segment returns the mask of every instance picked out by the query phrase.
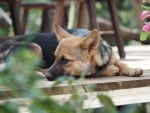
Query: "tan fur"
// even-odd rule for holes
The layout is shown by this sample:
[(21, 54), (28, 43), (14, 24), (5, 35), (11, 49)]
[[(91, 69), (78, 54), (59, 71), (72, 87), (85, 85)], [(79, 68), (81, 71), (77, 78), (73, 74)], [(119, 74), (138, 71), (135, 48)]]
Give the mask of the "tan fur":
[(106, 68), (99, 73), (97, 74), (100, 76), (114, 76), (118, 74), (119, 72), (119, 68), (117, 66), (113, 65), (108, 65)]
[[(30, 43), (31, 48), (32, 46), (32, 51), (35, 53), (37, 57), (42, 58), (43, 57), (42, 54), (42, 50), (40, 46), (35, 43)], [(37, 72), (37, 74), (40, 78), (45, 79), (45, 75), (48, 70), (46, 69), (39, 68)]]
[(63, 39), (64, 38), (66, 38), (71, 37), (69, 38), (73, 37), (74, 37), (74, 36), (66, 32), (58, 25), (54, 22), (53, 27), (54, 32), (56, 33), (57, 39), (59, 41)]
[(132, 68), (127, 65), (128, 64), (123, 63), (118, 59), (117, 58), (115, 54), (113, 53), (110, 61), (108, 66), (107, 66), (105, 70), (103, 70), (100, 74), (104, 76), (112, 76), (116, 75), (131, 76), (141, 76), (143, 74), (143, 70), (139, 68)]
[(30, 44), (33, 49), (32, 51), (40, 58), (42, 58), (42, 50), (40, 46), (35, 43), (30, 43)]
[[(87, 51), (81, 51), (79, 46), (78, 42), (82, 40), (83, 39), (77, 38), (68, 38), (66, 42), (65, 40), (67, 39), (63, 39), (59, 44), (55, 52), (56, 60), (59, 60), (63, 55), (66, 59), (70, 60), (68, 64), (64, 66), (66, 74), (67, 73), (69, 73), (73, 75), (80, 75), (83, 70), (89, 62), (90, 58), (90, 55), (85, 52)], [(59, 49), (60, 48), (62, 49)]]
[(80, 75), (85, 69), (86, 67), (90, 62), (91, 66), (91, 67), (88, 73), (86, 74), (89, 75), (95, 73), (101, 76), (113, 76), (117, 75), (132, 76), (138, 76), (142, 75), (143, 72), (142, 69), (134, 69), (129, 67), (125, 64), (118, 60), (115, 54), (113, 53), (107, 67), (103, 70), (98, 73), (96, 73), (96, 66), (102, 64), (102, 60), (98, 52), (99, 41), (100, 39), (98, 31), (96, 30), (91, 31), (91, 33), (87, 36), (83, 38), (77, 37), (74, 36), (68, 33), (59, 26), (56, 24), (55, 23), (54, 30), (55, 32), (59, 41), (59, 44), (55, 52), (56, 59), (55, 61), (55, 65), (60, 65), (56, 63), (63, 57), (68, 60), (68, 63), (64, 65), (63, 64), (64, 73), (68, 73), (72, 75)]
[[(63, 56), (71, 61), (64, 67), (67, 74), (67, 72), (68, 72), (73, 75), (80, 75), (82, 71), (83, 71), (87, 64), (89, 64), (91, 59), (96, 53), (98, 45), (98, 39), (99, 41), (98, 37), (97, 36), (98, 34), (96, 30), (95, 29), (92, 33), (85, 38), (81, 38), (79, 37), (77, 38), (73, 36), (71, 38), (69, 34), (69, 36), (66, 36), (60, 40), (59, 36), (62, 36), (61, 35), (61, 33), (65, 34), (63, 33), (65, 32), (59, 32), (55, 34), (58, 36), (58, 37), (60, 41), (58, 46), (55, 52), (56, 60), (61, 58)], [(97, 38), (97, 39), (93, 40), (91, 40), (91, 38), (88, 39), (88, 37), (90, 37)], [(91, 74), (93, 70), (92, 70), (88, 73)], [(59, 35), (58, 34), (59, 33), (60, 33)], [(90, 44), (91, 42), (91, 46)]]

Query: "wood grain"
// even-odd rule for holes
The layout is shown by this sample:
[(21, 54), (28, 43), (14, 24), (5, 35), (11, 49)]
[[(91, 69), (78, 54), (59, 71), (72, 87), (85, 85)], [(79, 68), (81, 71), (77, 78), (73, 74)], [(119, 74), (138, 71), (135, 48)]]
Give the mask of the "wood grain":
[[(148, 74), (146, 74), (141, 77), (127, 77), (121, 76), (109, 77), (105, 77), (89, 79), (81, 80), (77, 80), (73, 83), (69, 85), (65, 82), (56, 86), (52, 88), (51, 87), (54, 82), (42, 81), (39, 82), (39, 86), (37, 86), (37, 88), (41, 88), (46, 94), (51, 95), (57, 95), (68, 94), (72, 94), (75, 90), (77, 87), (83, 90), (84, 93), (91, 92), (105, 91), (114, 90), (126, 89), (135, 88), (145, 87), (150, 86), (150, 75)], [(2, 87), (0, 87), (0, 98), (3, 99), (8, 97), (12, 97), (12, 90)], [(93, 86), (94, 87), (92, 91), (90, 89), (89, 91), (89, 86)]]

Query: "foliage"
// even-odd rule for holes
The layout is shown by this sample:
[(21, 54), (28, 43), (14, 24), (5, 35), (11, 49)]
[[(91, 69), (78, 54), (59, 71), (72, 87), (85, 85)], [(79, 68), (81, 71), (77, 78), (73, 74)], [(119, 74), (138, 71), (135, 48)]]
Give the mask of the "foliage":
[(144, 23), (142, 30), (140, 37), (140, 40), (143, 41), (145, 41), (149, 35), (150, 33), (150, 19), (149, 21), (150, 17), (150, 8), (149, 4), (150, 6), (150, 1), (148, 0), (144, 1), (146, 0), (143, 1), (143, 6), (142, 6), (144, 10), (142, 11), (144, 12), (142, 12), (140, 17), (142, 18), (140, 19), (145, 21), (145, 25)]
[[(117, 11), (119, 19), (121, 25), (132, 28), (136, 28), (137, 27), (135, 21), (135, 19), (133, 17), (135, 16), (132, 4), (132, 1), (130, 0), (122, 0), (124, 1), (119, 0), (115, 0), (116, 5), (117, 9)], [(99, 2), (101, 3), (97, 3), (96, 6), (97, 15), (102, 18), (108, 19), (109, 20), (111, 19), (109, 14), (108, 11), (108, 4), (107, 6), (106, 2)]]
[(143, 41), (145, 41), (147, 38), (149, 34), (148, 32), (141, 32), (140, 36), (140, 40)]
[(28, 21), (26, 28), (27, 26), (26, 30), (27, 35), (28, 34), (39, 33), (40, 31), (41, 21), (42, 11), (41, 10), (34, 9), (30, 10), (30, 12), (28, 18), (29, 16), (27, 23)]
[(101, 102), (104, 106), (104, 109), (105, 113), (118, 113), (116, 106), (114, 105), (112, 101), (108, 96), (102, 94), (98, 96), (100, 97), (99, 98)]

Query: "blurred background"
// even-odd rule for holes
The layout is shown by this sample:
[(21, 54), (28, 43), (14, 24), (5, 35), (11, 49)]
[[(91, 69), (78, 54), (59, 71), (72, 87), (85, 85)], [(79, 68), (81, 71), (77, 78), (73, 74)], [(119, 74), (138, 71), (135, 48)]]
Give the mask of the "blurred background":
[[(140, 30), (142, 21), (141, 22), (138, 16), (140, 15), (138, 15), (141, 10), (141, 8), (136, 8), (142, 6), (141, 5), (140, 0), (124, 0), (122, 1), (118, 0), (114, 0), (117, 10), (119, 21), (120, 25), (127, 28), (134, 30)], [(39, 6), (39, 8), (30, 8), (30, 10), (28, 14), (27, 22), (26, 24), (25, 33), (39, 33), (40, 31), (41, 24), (42, 20), (42, 10)], [(103, 27), (107, 27), (106, 26), (108, 23), (109, 25), (111, 20), (109, 15), (107, 6), (106, 2), (95, 2), (95, 8), (97, 16), (98, 24), (99, 24), (101, 25), (99, 29), (103, 29)], [(12, 25), (11, 18), (9, 18), (10, 16), (10, 9), (6, 2), (0, 2), (0, 7), (8, 17), (5, 18), (6, 24), (0, 25), (0, 36), (9, 36), (14, 35)], [(51, 2), (55, 3), (60, 0), (31, 0), (22, 0), (21, 3), (29, 4), (46, 3), (50, 4)], [(67, 2), (65, 6), (68, 7), (68, 10), (65, 12), (69, 11), (69, 6), (70, 7), (74, 7), (73, 6), (70, 0), (65, 0), (65, 2)], [(76, 3), (74, 4), (77, 6), (75, 10), (78, 10), (78, 6), (76, 5), (80, 3)], [(4, 23), (2, 19), (1, 18), (0, 23)], [(88, 28), (88, 24), (83, 27)], [(102, 26), (101, 24), (103, 24), (101, 23), (106, 24), (105, 26)], [(21, 8), (24, 8), (22, 5)], [(76, 14), (77, 17), (77, 13), (73, 13)], [(79, 1), (77, 0), (76, 0), (76, 2)], [(55, 11), (52, 12), (55, 13)], [(70, 14), (66, 15), (69, 16), (69, 15)], [(1, 15), (0, 19), (1, 17), (2, 18), (2, 16)], [(62, 18), (64, 17), (59, 17)], [(53, 10), (55, 10), (54, 8)], [(1, 12), (0, 13), (2, 15)], [(72, 27), (74, 27), (73, 25)], [(77, 27), (76, 25), (75, 27)], [(135, 6), (136, 4), (136, 7)], [(10, 19), (7, 19), (8, 18)], [(131, 38), (132, 40), (132, 37)]]
[[(142, 6), (141, 0), (122, 0), (124, 1), (116, 0), (41, 0), (4, 0), (0, 0), (0, 42), (1, 42), (16, 35), (25, 34), (34, 34), (42, 32), (52, 32), (52, 25), (53, 21), (54, 21), (62, 26), (67, 29), (78, 28), (94, 29), (94, 28), (98, 29), (103, 37), (104, 38), (109, 41), (111, 45), (117, 46), (119, 50), (120, 57), (124, 58), (125, 54), (123, 46), (126, 45), (139, 45), (141, 44), (140, 38), (140, 34), (143, 23), (139, 17), (142, 10), (141, 4)], [(147, 41), (141, 43), (143, 43), (149, 43), (147, 39)]]

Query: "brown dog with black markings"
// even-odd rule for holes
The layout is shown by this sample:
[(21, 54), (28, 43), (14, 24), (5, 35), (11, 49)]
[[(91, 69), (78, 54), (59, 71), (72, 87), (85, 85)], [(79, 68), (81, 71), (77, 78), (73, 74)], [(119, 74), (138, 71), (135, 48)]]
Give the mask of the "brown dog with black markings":
[(86, 75), (91, 77), (98, 76), (113, 76), (117, 75), (130, 76), (141, 76), (144, 70), (140, 69), (134, 69), (129, 67), (125, 64), (121, 62), (117, 58), (115, 54), (113, 53), (111, 48), (107, 43), (107, 42), (103, 40), (96, 29), (92, 31), (90, 31), (86, 29), (69, 29), (65, 30), (58, 25), (54, 23), (54, 32), (35, 34), (37, 35), (22, 35), (6, 41), (1, 44), (0, 45), (0, 64), (7, 63), (7, 61), (12, 53), (16, 53), (23, 49), (19, 49), (20, 47), (22, 48), (22, 46), (33, 51), (34, 52), (41, 58), (43, 62), (39, 67), (43, 69), (45, 69), (50, 68), (46, 71), (45, 75), (48, 80), (53, 80), (61, 76), (66, 75), (72, 75), (77, 77), (81, 75), (88, 68)]
[[(142, 69), (135, 68), (131, 68), (127, 65), (121, 62), (112, 51), (111, 47), (100, 37), (99, 32), (95, 29), (92, 31), (88, 31), (88, 35), (82, 36), (80, 36), (80, 32), (74, 33), (76, 36), (67, 32), (62, 28), (59, 25), (55, 24), (54, 27), (54, 31), (56, 35), (59, 42), (59, 43), (55, 51), (55, 60), (53, 64), (48, 70), (46, 76), (49, 80), (53, 80), (54, 78), (59, 76), (62, 75), (67, 75), (80, 76), (83, 71), (85, 70), (88, 65), (90, 65), (90, 67), (88, 71), (87, 76), (114, 76), (119, 75), (135, 77), (140, 76), (142, 75), (143, 71)], [(81, 34), (83, 33), (81, 30)]]

